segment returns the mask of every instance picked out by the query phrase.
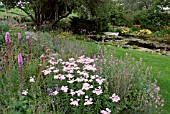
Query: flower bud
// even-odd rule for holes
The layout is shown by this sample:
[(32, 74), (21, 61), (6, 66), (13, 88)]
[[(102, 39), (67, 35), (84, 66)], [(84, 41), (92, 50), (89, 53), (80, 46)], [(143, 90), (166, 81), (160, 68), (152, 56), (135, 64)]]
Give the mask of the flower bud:
[(9, 32), (6, 32), (5, 39), (6, 43), (12, 42), (10, 40), (10, 36)]
[(29, 41), (29, 36), (26, 36), (26, 41)]

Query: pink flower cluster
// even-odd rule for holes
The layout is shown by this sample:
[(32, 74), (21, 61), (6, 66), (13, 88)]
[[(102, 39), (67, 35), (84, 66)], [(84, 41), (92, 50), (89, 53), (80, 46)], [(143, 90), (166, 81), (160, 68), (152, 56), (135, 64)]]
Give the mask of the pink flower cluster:
[[(54, 96), (58, 94), (60, 92), (68, 93), (68, 96), (69, 94), (71, 98), (70, 101), (70, 105), (77, 106), (79, 106), (79, 102), (83, 102), (84, 105), (91, 105), (95, 103), (94, 97), (99, 97), (97, 96), (102, 95), (103, 91), (102, 88), (103, 88), (102, 84), (107, 80), (95, 74), (95, 73), (97, 70), (97, 69), (94, 62), (98, 60), (96, 59), (92, 59), (84, 56), (78, 57), (78, 59), (71, 58), (66, 62), (61, 59), (59, 59), (55, 60), (54, 57), (56, 55), (54, 55), (48, 60), (49, 65), (46, 70), (43, 70), (44, 75), (48, 75), (51, 74), (54, 76), (54, 80), (58, 81), (59, 85), (61, 85), (60, 91), (52, 91), (51, 90), (50, 95)], [(111, 111), (108, 109), (105, 110), (107, 111), (101, 111), (102, 114), (110, 114)], [(111, 98), (113, 102), (118, 97), (113, 96), (109, 98)], [(67, 86), (65, 86), (61, 84), (63, 83), (61, 82), (67, 83)], [(119, 98), (117, 101), (120, 100)], [(81, 99), (84, 98), (84, 100)]]

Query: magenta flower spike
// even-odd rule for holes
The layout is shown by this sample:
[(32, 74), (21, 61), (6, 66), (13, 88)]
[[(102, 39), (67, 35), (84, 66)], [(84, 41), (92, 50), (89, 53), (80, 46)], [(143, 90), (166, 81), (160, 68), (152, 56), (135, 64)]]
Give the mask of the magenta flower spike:
[(10, 36), (9, 32), (6, 32), (5, 39), (6, 43), (10, 43), (11, 41), (10, 40)]
[(21, 37), (21, 34), (19, 32), (18, 34), (18, 38), (20, 41)]
[(26, 36), (26, 41), (29, 41), (29, 36)]
[(21, 69), (23, 62), (21, 53), (19, 53), (18, 56), (18, 64)]

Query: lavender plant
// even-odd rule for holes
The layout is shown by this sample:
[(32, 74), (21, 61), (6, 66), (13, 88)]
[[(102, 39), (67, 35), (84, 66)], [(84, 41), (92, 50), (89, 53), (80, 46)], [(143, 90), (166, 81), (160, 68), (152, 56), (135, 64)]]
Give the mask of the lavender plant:
[(160, 87), (157, 86), (157, 80), (152, 76), (151, 72), (151, 68), (147, 67), (147, 69), (140, 58), (140, 60), (135, 62), (134, 58), (133, 58), (126, 53), (125, 57), (123, 59), (122, 57), (119, 59), (115, 57), (115, 52), (113, 51), (106, 51), (106, 49), (101, 50), (103, 49), (99, 48), (100, 52), (98, 58), (100, 58), (97, 64), (98, 74), (99, 75), (103, 77), (108, 79), (108, 90), (112, 93), (117, 93), (120, 97), (121, 100), (119, 104), (116, 108), (118, 108), (119, 109), (121, 113), (161, 113), (163, 109), (162, 107), (164, 106), (164, 101), (161, 97), (159, 93)]

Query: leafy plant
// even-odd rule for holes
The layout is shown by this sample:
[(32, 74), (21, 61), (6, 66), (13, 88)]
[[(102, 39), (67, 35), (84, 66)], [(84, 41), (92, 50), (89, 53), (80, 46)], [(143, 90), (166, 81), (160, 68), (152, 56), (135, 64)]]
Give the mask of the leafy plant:
[[(115, 58), (115, 52), (108, 52), (105, 50), (101, 50), (99, 56), (99, 61), (97, 65), (99, 75), (103, 77), (108, 79), (108, 90), (112, 93), (117, 93), (120, 97), (120, 103), (115, 107), (117, 108), (123, 113), (129, 113), (127, 112), (134, 113), (138, 113), (136, 112), (145, 113), (156, 113), (162, 111), (162, 107), (164, 106), (164, 100), (161, 100), (159, 93), (158, 93), (160, 89), (157, 85), (157, 80), (153, 78), (153, 77), (150, 72), (152, 68), (149, 68), (145, 69), (145, 67), (142, 63), (142, 59), (141, 59), (135, 63), (134, 58), (133, 58), (127, 54), (126, 55), (124, 59), (122, 58), (119, 59)], [(154, 80), (154, 82), (151, 81)]]

